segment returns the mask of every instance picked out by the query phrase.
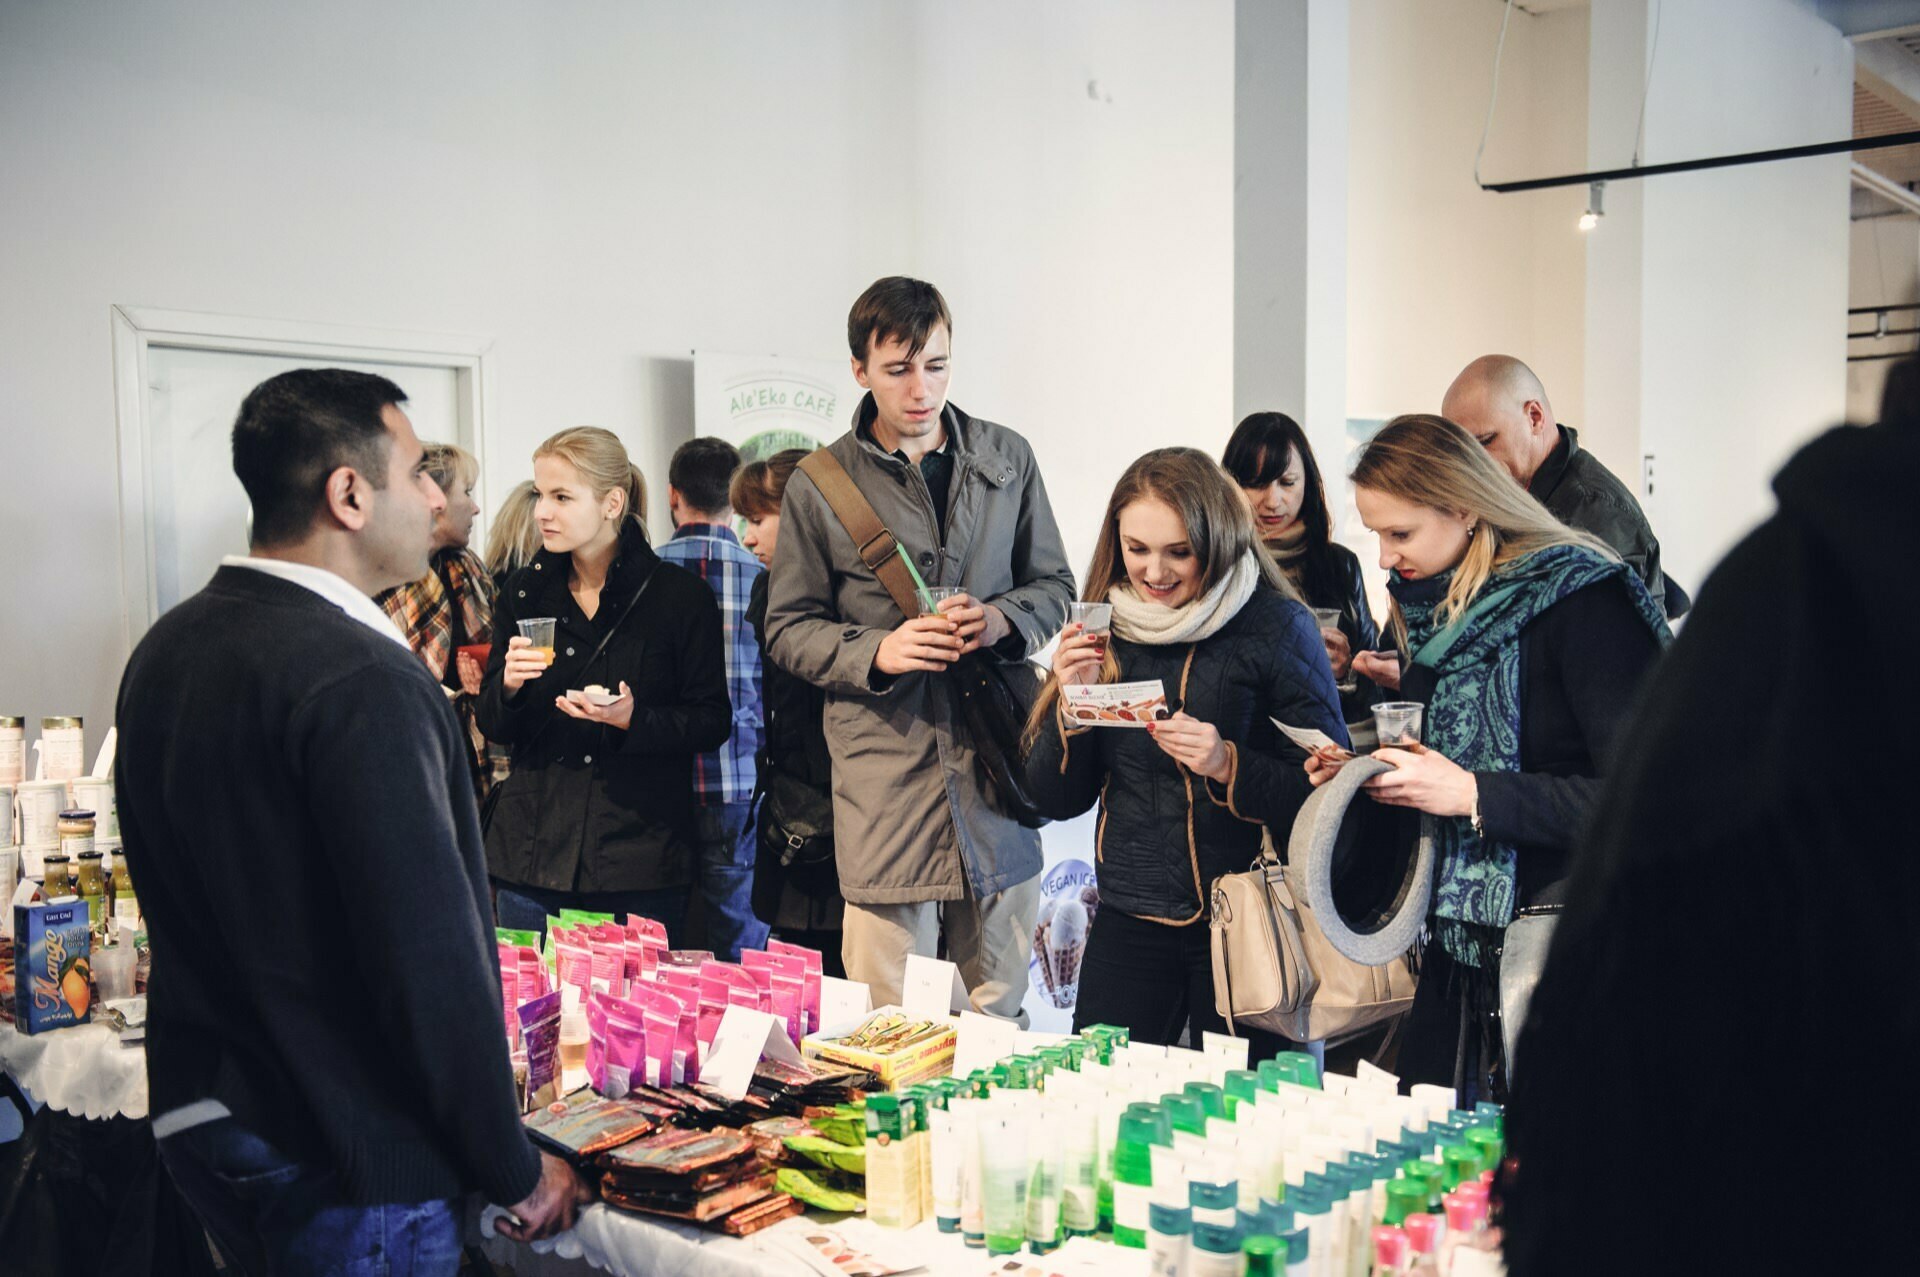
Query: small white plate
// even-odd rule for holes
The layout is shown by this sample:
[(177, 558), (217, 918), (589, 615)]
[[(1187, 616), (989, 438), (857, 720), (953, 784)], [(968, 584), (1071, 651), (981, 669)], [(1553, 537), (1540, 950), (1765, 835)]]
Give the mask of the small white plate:
[(619, 694), (608, 692), (588, 692), (576, 690), (570, 690), (567, 694), (568, 698), (603, 708), (618, 702), (621, 698)]

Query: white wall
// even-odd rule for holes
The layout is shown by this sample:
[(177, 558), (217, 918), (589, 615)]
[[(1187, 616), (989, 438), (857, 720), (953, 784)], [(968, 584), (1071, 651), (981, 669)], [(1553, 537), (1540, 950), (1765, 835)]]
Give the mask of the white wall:
[(0, 713), (82, 712), (99, 735), (124, 661), (108, 308), (116, 303), (487, 336), (499, 369), (486, 460), (493, 493), (523, 476), (531, 447), (556, 428), (590, 421), (619, 431), (663, 498), (666, 456), (691, 431), (691, 348), (839, 355), (848, 303), (876, 275), (908, 271), (938, 281), (956, 310), (956, 402), (1027, 431), (1045, 463), (1077, 571), (1111, 480), (1131, 455), (1172, 438), (1223, 436), (1231, 384), (1231, 3), (897, 5), (869, 0), (710, 3), (388, 4), (335, 0), (294, 8), (229, 2), (68, 4), (45, 0), (0, 9), (0, 184), (10, 216), (0, 251), (0, 530), (14, 554), (0, 668)]
[[(1583, 427), (1584, 244), (1575, 223), (1584, 203), (1584, 190), (1495, 195), (1478, 189), (1471, 169), (1485, 119), (1502, 7), (1486, 0), (1355, 0), (1352, 6), (1347, 339), (1349, 416), (1370, 418), (1437, 409), (1451, 378), (1475, 356), (1496, 352), (1519, 356), (1539, 373), (1562, 420)], [(1515, 9), (1502, 58), (1499, 102), (1481, 173), (1488, 182), (1579, 171), (1585, 166), (1587, 11), (1575, 9), (1537, 16)]]
[[(1772, 509), (1769, 478), (1800, 442), (1843, 417), (1847, 403), (1843, 315), (1849, 286), (1848, 156), (1840, 155), (1659, 177), (1609, 187), (1607, 222), (1590, 237), (1589, 286), (1603, 304), (1588, 314), (1588, 374), (1595, 391), (1604, 365), (1621, 422), (1637, 426), (1640, 450), (1656, 457), (1657, 486), (1644, 505), (1662, 543), (1664, 565), (1690, 589), (1750, 525)], [(1840, 33), (1791, 0), (1668, 0), (1660, 17), (1642, 160), (1651, 163), (1815, 142), (1847, 136), (1851, 125), (1851, 49)], [(1597, 0), (1593, 13), (1592, 162), (1619, 165), (1630, 155), (1650, 0)]]

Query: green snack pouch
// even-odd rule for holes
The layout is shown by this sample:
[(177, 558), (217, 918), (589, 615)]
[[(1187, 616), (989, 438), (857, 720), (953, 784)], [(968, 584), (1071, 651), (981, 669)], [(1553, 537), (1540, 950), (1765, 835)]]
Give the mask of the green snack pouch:
[(864, 1196), (848, 1188), (836, 1186), (830, 1173), (790, 1168), (783, 1168), (776, 1171), (776, 1191), (786, 1193), (810, 1206), (826, 1211), (843, 1213), (864, 1212), (867, 1206)]
[(515, 946), (539, 949), (541, 936), (536, 931), (510, 929), (496, 927), (497, 942)]
[(784, 1143), (788, 1149), (827, 1169), (865, 1175), (866, 1153), (864, 1146), (848, 1146), (822, 1137), (801, 1136), (787, 1138)]

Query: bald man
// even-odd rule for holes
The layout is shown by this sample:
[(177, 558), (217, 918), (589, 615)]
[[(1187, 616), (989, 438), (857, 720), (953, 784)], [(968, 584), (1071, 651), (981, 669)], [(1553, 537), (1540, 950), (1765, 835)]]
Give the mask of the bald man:
[(1635, 496), (1593, 454), (1580, 448), (1576, 430), (1557, 423), (1543, 384), (1523, 362), (1508, 355), (1485, 355), (1471, 362), (1449, 386), (1442, 403), (1442, 415), (1466, 428), (1508, 472), (1561, 522), (1602, 539), (1638, 573), (1655, 599), (1663, 600), (1670, 618), (1682, 614), (1690, 604), (1685, 592), (1662, 576), (1659, 545)]

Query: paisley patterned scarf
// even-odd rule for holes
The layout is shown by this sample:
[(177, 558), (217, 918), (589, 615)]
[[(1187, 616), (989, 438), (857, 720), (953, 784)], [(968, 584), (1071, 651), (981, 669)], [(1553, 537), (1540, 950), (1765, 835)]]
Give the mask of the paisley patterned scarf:
[[(1411, 662), (1433, 669), (1439, 677), (1425, 716), (1425, 744), (1469, 771), (1519, 771), (1521, 766), (1520, 634), (1531, 621), (1576, 590), (1616, 576), (1623, 577), (1637, 609), (1664, 644), (1670, 637), (1662, 611), (1627, 565), (1577, 545), (1550, 546), (1496, 570), (1467, 609), (1443, 628), (1434, 617), (1451, 581), (1451, 572), (1420, 580), (1389, 579), (1389, 588), (1405, 622)], [(1434, 819), (1439, 867), (1435, 895), (1436, 934), (1451, 957), (1473, 967), (1485, 966), (1483, 947), (1494, 943), (1514, 914), (1517, 852), (1512, 845), (1482, 840), (1466, 817)]]

